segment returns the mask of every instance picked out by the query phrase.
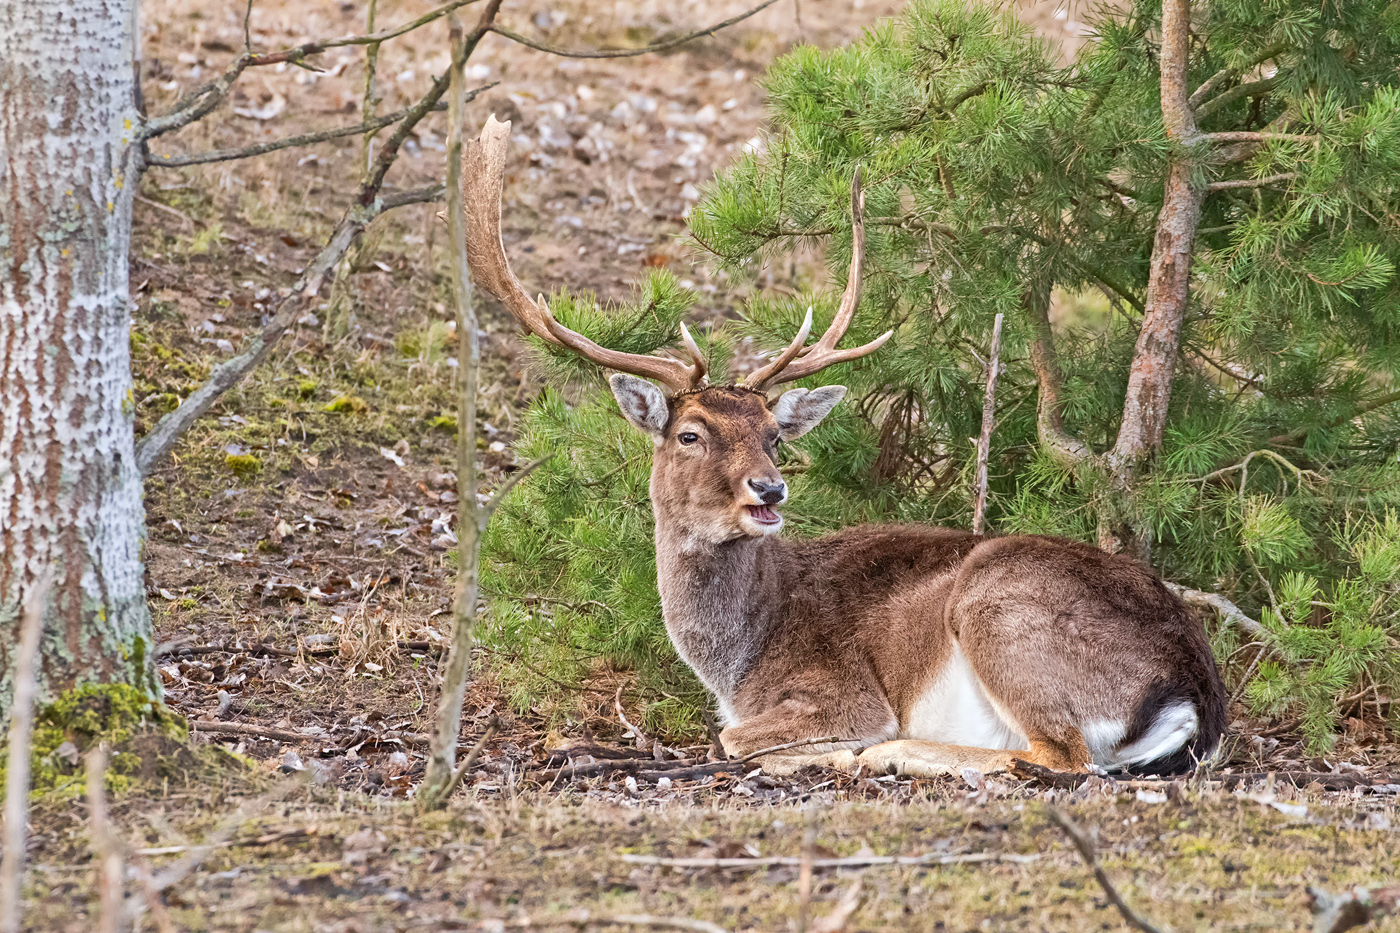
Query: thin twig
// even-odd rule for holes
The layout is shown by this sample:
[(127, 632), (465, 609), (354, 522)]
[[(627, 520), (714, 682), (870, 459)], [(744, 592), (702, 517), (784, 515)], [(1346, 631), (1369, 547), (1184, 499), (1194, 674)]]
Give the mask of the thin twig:
[(996, 423), (995, 398), (996, 386), (999, 370), (999, 353), (1004, 314), (996, 313), (986, 368), (986, 381), (981, 430), (976, 449), (976, 464), (974, 484), (974, 512), (972, 530), (974, 534), (982, 534), (984, 529), (986, 502), (988, 491), (988, 464), (990, 448), (990, 439)]
[(478, 514), (483, 533), (487, 524), (513, 488), (521, 482), (537, 469), (542, 466), (554, 457), (555, 453), (550, 453), (532, 462), (510, 474), (505, 481), (494, 493), (488, 502), (484, 504)]
[(106, 747), (100, 743), (86, 755), (86, 776), (91, 840), (98, 864), (99, 917), (98, 922), (98, 933), (118, 933), (124, 926), (123, 862), (120, 845), (112, 832), (109, 820), (104, 786), (108, 759)]
[[(177, 167), (249, 158), (288, 148), (310, 145), (335, 139), (374, 131), (397, 122), (409, 113), (411, 108), (406, 108), (396, 112), (362, 122), (355, 125), (308, 133), (244, 147), (214, 150), (170, 156), (149, 156), (146, 164), (156, 167)], [(438, 104), (432, 109), (440, 111), (446, 109), (446, 105)], [(484, 87), (473, 93), (488, 89)]]
[[(1042, 857), (1038, 854), (987, 853), (946, 854), (928, 853), (916, 856), (860, 856), (829, 858), (813, 858), (810, 864), (813, 869), (932, 865), (974, 864), (1003, 862), (1019, 864), (1034, 862)], [(772, 867), (801, 867), (804, 858), (788, 856), (756, 857), (668, 857), (628, 854), (622, 854), (621, 860), (630, 864), (680, 868), (758, 869)]]
[(711, 922), (696, 919), (644, 914), (597, 914), (584, 910), (573, 916), (543, 917), (519, 917), (514, 919), (483, 921), (476, 929), (530, 929), (560, 927), (574, 927), (579, 928), (615, 926), (621, 925), (694, 931), (694, 933), (728, 933), (725, 929)]
[(498, 716), (493, 715), (489, 721), (485, 730), (480, 738), (453, 773), (452, 777), (443, 795), (444, 799), (450, 797), (470, 769), (476, 762), (489, 739), (499, 730), (501, 722)]
[(777, 2), (779, 0), (766, 0), (759, 5), (743, 13), (711, 26), (674, 39), (639, 48), (627, 49), (571, 50), (544, 44), (528, 38), (505, 27), (493, 24), (489, 29), (503, 37), (536, 50), (563, 57), (597, 59), (629, 57), (666, 51), (692, 41), (712, 34), (751, 17)]
[(3, 861), (0, 861), (0, 930), (4, 933), (20, 933), (21, 912), (20, 891), (25, 859), (32, 736), (37, 673), (36, 666), (41, 638), (43, 613), (51, 578), (48, 572), (32, 585), (23, 607), (15, 663), (7, 762)]
[(1108, 899), (1118, 911), (1128, 925), (1144, 933), (1162, 933), (1159, 929), (1137, 914), (1123, 899), (1097, 860), (1093, 843), (1078, 826), (1063, 811), (1052, 807), (1049, 811), (1051, 818), (1066, 833), (1086, 864), (1092, 871), (1098, 883)]
[[(366, 122), (374, 120), (374, 112), (380, 101), (374, 95), (378, 58), (381, 42), (375, 41), (366, 45), (366, 53), (361, 112), (362, 118)], [(361, 144), (361, 153), (359, 165), (362, 183), (367, 182), (372, 162), (372, 155), (374, 131), (365, 131)], [(366, 15), (366, 31), (370, 34), (374, 33), (377, 10), (377, 0), (369, 0)]]
[[(450, 84), (447, 177), (450, 275), (458, 334), (457, 403), (458, 412), (457, 459), (459, 560), (451, 641), (442, 677), (426, 771), (416, 799), (420, 807), (430, 810), (443, 806), (463, 771), (454, 766), (456, 744), (470, 668), (479, 582), (480, 543), (489, 517), (477, 499), (478, 480), (475, 442), (479, 352), (475, 298), (466, 251), (466, 223), (462, 174), (465, 108), (462, 70), (468, 56), (499, 8), (499, 0), (490, 0), (480, 24), (468, 39), (455, 15), (450, 19), (451, 65), (447, 76)], [(381, 159), (396, 145), (391, 138)]]
[(248, 64), (254, 67), (284, 63), (300, 63), (305, 57), (336, 48), (355, 45), (376, 46), (426, 25), (478, 0), (453, 0), (414, 20), (397, 27), (379, 32), (327, 40), (317, 40), (277, 52), (255, 55)]
[(643, 749), (651, 745), (651, 740), (641, 729), (630, 722), (626, 716), (621, 703), (621, 696), (625, 685), (619, 685), (614, 698), (615, 711), (622, 724), (629, 734), (633, 736), (638, 749)]

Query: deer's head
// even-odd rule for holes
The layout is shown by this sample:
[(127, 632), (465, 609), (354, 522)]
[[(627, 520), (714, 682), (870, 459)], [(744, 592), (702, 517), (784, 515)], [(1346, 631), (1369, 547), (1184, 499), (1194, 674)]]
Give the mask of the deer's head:
[(651, 495), (658, 522), (678, 523), (696, 544), (775, 534), (783, 522), (773, 507), (787, 500), (787, 486), (776, 466), (777, 444), (801, 436), (819, 423), (845, 395), (845, 386), (790, 390), (770, 401), (768, 393), (772, 387), (810, 375), (832, 364), (861, 357), (883, 345), (892, 331), (859, 348), (836, 349), (853, 317), (859, 298), (864, 245), (863, 200), (858, 169), (852, 183), (853, 250), (845, 293), (830, 327), (814, 345), (805, 345), (812, 323), (810, 308), (797, 336), (781, 354), (734, 386), (709, 386), (706, 360), (683, 323), (680, 333), (689, 361), (606, 349), (556, 321), (542, 296), (532, 300), (509, 267), (500, 236), (500, 203), (510, 125), (491, 117), (478, 138), (463, 146), (462, 191), (467, 218), (467, 254), (474, 282), (500, 299), (529, 332), (615, 371), (609, 382), (626, 419), (653, 439), (655, 446)]

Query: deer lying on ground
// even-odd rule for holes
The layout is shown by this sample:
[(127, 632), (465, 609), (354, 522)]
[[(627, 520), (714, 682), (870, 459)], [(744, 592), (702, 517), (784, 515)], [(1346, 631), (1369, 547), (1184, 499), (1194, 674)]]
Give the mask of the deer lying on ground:
[(476, 283), (499, 299), (532, 334), (617, 372), (609, 381), (624, 416), (655, 442), (650, 492), (654, 512), (658, 581), (666, 628), (678, 652), (716, 697), (725, 727), (719, 739), (735, 756), (815, 737), (840, 738), (796, 753), (802, 763), (916, 776), (1007, 769), (1016, 758), (1056, 770), (1123, 769), (1156, 774), (1182, 770), (1213, 753), (1227, 724), (1223, 687), (1202, 626), (1152, 572), (1131, 559), (1068, 540), (1035, 536), (988, 537), (916, 524), (854, 527), (814, 540), (784, 540), (778, 507), (789, 493), (776, 465), (777, 443), (799, 438), (818, 424), (847, 392), (843, 386), (792, 389), (770, 401), (768, 389), (875, 351), (891, 334), (854, 349), (836, 349), (858, 306), (864, 246), (863, 201), (858, 172), (852, 190), (853, 251), (845, 293), (831, 326), (815, 344), (806, 347), (811, 312), (788, 348), (738, 385), (707, 385), (707, 361), (682, 325), (689, 361), (608, 350), (557, 322), (542, 297), (532, 300), (511, 271), (500, 235), (500, 204), (510, 124), (492, 119), (463, 152), (468, 261)]

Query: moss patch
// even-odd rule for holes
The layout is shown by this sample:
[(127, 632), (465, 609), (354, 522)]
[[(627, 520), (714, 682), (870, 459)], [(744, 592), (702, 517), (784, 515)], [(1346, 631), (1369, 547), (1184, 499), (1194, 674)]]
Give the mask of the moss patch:
[[(53, 795), (61, 798), (81, 796), (85, 787), (82, 755), (101, 742), (112, 750), (105, 782), (110, 792), (119, 793), (136, 786), (163, 782), (178, 776), (209, 775), (212, 771), (243, 770), (247, 765), (218, 746), (192, 746), (186, 721), (138, 689), (126, 684), (90, 684), (68, 691), (37, 714), (31, 749), (31, 788), (34, 795)], [(0, 764), (0, 788), (4, 780), (4, 766)]]

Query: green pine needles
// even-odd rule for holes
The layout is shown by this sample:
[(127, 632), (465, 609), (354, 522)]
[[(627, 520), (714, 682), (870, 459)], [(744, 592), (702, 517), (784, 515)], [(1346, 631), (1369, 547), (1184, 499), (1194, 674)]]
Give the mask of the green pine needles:
[[(793, 534), (813, 534), (861, 519), (967, 525), (984, 374), (979, 357), (998, 311), (1006, 314), (987, 523), (998, 533), (1035, 532), (1101, 542), (1141, 541), (1165, 578), (1227, 596), (1262, 621), (1268, 636), (1254, 641), (1223, 625), (1215, 636), (1228, 677), (1255, 713), (1297, 721), (1315, 750), (1329, 746), (1344, 715), (1395, 717), (1400, 626), (1400, 391), (1400, 9), (1392, 4), (1235, 0), (1193, 4), (1187, 81), (1196, 135), (1168, 138), (1161, 101), (1163, 48), (1160, 4), (1103, 15), (1077, 61), (1064, 67), (1012, 15), (960, 0), (918, 0), (844, 49), (797, 48), (774, 64), (765, 79), (773, 111), (764, 146), (716, 178), (690, 220), (694, 241), (736, 279), (752, 279), (766, 261), (820, 241), (839, 285), (850, 255), (849, 181), (860, 164), (867, 193), (867, 268), (861, 309), (844, 346), (897, 329), (882, 351), (799, 384), (846, 384), (852, 391), (834, 415), (789, 453)], [(584, 377), (582, 394), (546, 393), (528, 413), (521, 456), (560, 452), (501, 509), (487, 543), (491, 654), (519, 705), (557, 709), (600, 663), (635, 669), (655, 724), (686, 731), (705, 695), (671, 650), (660, 621), (647, 489), (650, 443), (625, 424), (592, 368), (563, 355), (548, 357), (554, 386)], [(609, 310), (562, 296), (552, 304), (561, 320), (608, 346), (640, 353), (673, 344), (688, 298), (669, 276), (653, 275), (630, 306)], [(741, 337), (770, 352), (787, 342), (810, 303), (818, 333), (836, 309), (834, 293), (757, 298), (708, 345), (718, 365)], [(1165, 301), (1152, 264), (1165, 223), (1190, 223), (1192, 272), (1172, 354), (1141, 334)], [(1124, 460), (1120, 441), (1137, 415), (1124, 401), (1155, 352), (1172, 375), (1166, 416), (1144, 459)], [(1199, 216), (1167, 217), (1162, 208), (1174, 165), (1199, 195)]]

